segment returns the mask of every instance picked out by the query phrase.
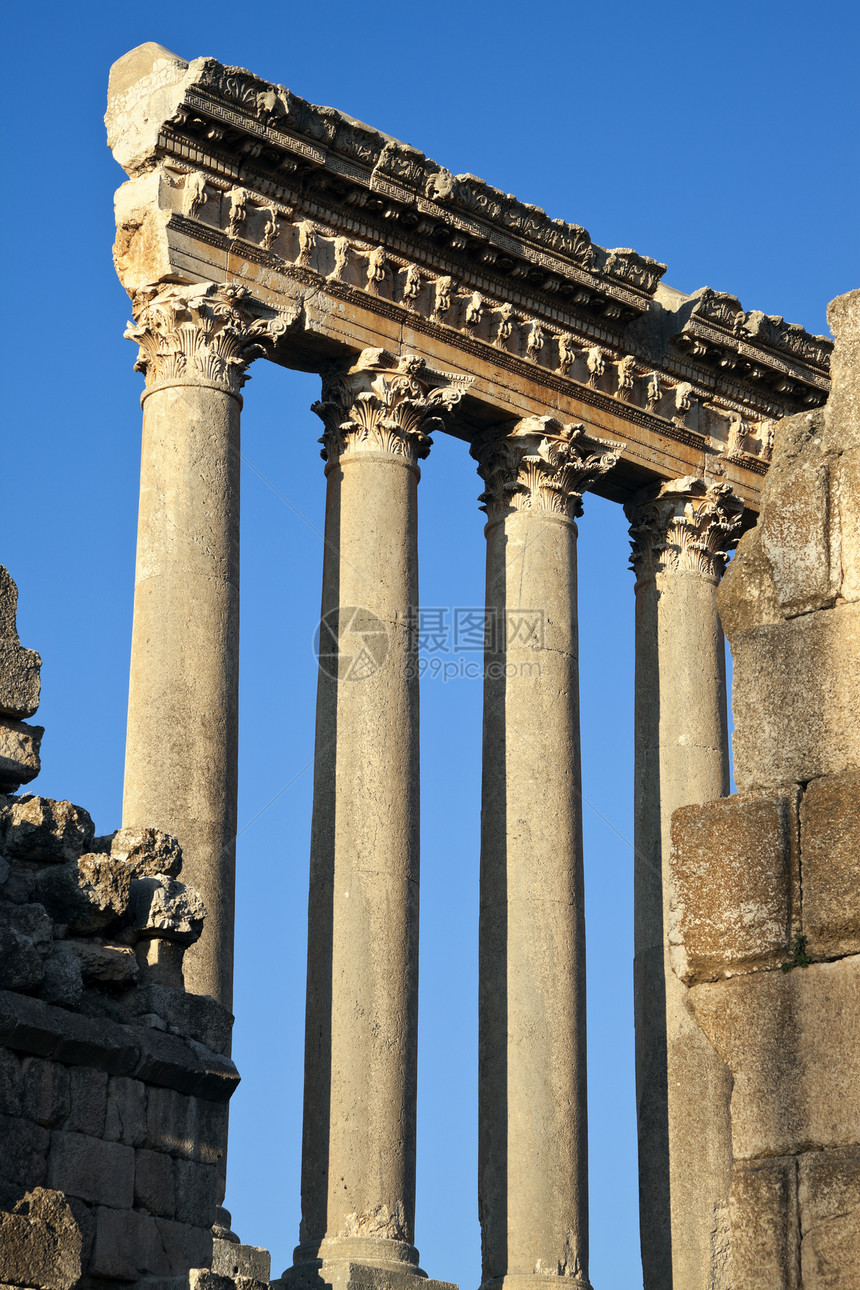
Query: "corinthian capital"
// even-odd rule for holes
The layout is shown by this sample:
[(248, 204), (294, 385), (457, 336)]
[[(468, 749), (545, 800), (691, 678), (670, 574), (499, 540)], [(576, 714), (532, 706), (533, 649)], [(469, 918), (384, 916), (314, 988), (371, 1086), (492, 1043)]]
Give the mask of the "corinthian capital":
[(139, 356), (134, 369), (143, 373), (148, 388), (165, 383), (196, 382), (215, 384), (236, 395), (249, 377), (248, 366), (252, 360), (266, 352), (267, 345), (287, 329), (288, 321), (278, 316), (262, 319), (252, 314), (249, 307), (251, 297), (247, 288), (230, 284), (164, 284), (146, 287), (135, 292), (131, 301), (135, 322), (128, 324), (124, 337), (139, 343)]
[(617, 464), (621, 444), (600, 442), (587, 437), (582, 425), (564, 425), (551, 417), (531, 417), (514, 423), (476, 441), (470, 450), (478, 463), (478, 471), (487, 486), (479, 499), (490, 520), (496, 520), (516, 511), (542, 511), (573, 519), (582, 514), (582, 496), (600, 476)]
[(625, 511), (631, 524), (631, 567), (639, 579), (667, 571), (693, 571), (718, 580), (739, 537), (743, 504), (727, 484), (708, 484), (701, 478), (691, 476), (662, 484), (657, 494), (626, 505)]
[(324, 423), (321, 455), (329, 464), (353, 455), (371, 452), (389, 454), (404, 458), (414, 465), (428, 454), (432, 443), (431, 432), (442, 427), (444, 417), (460, 400), (473, 381), (472, 377), (435, 372), (417, 355), (406, 354), (396, 358), (382, 349), (369, 349), (362, 352), (351, 366), (333, 365), (322, 373), (322, 398), (311, 406)]

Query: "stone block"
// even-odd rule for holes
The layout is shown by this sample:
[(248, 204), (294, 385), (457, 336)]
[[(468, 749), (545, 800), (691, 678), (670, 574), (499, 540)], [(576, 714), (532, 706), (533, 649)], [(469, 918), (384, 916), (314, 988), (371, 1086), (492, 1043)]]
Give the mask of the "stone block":
[(37, 990), (44, 976), (44, 961), (30, 938), (11, 927), (0, 927), (0, 989), (27, 992)]
[(147, 1095), (146, 1085), (142, 1081), (116, 1076), (109, 1079), (107, 1094), (107, 1111), (104, 1134), (108, 1140), (119, 1141), (132, 1146), (139, 1146), (145, 1142), (147, 1133), (146, 1099)]
[(44, 727), (5, 717), (0, 717), (0, 792), (7, 793), (16, 791), (21, 785), (30, 783), (41, 771), (40, 751), (41, 741), (44, 735)]
[(119, 985), (132, 985), (139, 974), (139, 965), (133, 949), (127, 946), (92, 940), (70, 940), (65, 943), (63, 952), (76, 956), (80, 964), (82, 979), (89, 983)]
[(94, 1137), (100, 1137), (104, 1135), (106, 1110), (106, 1093), (108, 1077), (105, 1072), (87, 1067), (72, 1067), (69, 1072), (70, 1080), (70, 1111), (65, 1127), (66, 1131), (85, 1134)]
[(36, 1286), (43, 1290), (70, 1290), (77, 1285), (82, 1273), (82, 1232), (71, 1207), (61, 1194), (41, 1188), (34, 1188), (18, 1201), (11, 1212), (0, 1213), (0, 1279), (18, 1286)]
[(134, 1178), (135, 1156), (133, 1149), (119, 1143), (107, 1142), (81, 1134), (55, 1131), (52, 1136), (48, 1161), (48, 1185), (90, 1203), (104, 1205), (110, 1201), (116, 1208), (131, 1208), (134, 1196)]
[(827, 419), (837, 430), (843, 449), (860, 447), (860, 291), (854, 290), (831, 300), (827, 312), (827, 321), (836, 339), (831, 362), (831, 393), (826, 408)]
[(23, 1115), (46, 1127), (56, 1125), (68, 1115), (70, 1104), (70, 1082), (68, 1069), (61, 1064), (40, 1058), (25, 1058), (22, 1097), (22, 1109)]
[(800, 1236), (797, 1219), (797, 1188), (795, 1159), (788, 1159), (736, 1164), (733, 1173), (729, 1206), (730, 1214), (733, 1284), (746, 1290), (800, 1290), (799, 1269)]
[(197, 1040), (216, 1053), (224, 1053), (229, 1047), (233, 1022), (233, 1016), (209, 996), (188, 994), (185, 990), (172, 988), (156, 982), (138, 990), (135, 1001), (137, 1009), (142, 1013), (154, 1013), (163, 1018), (170, 1030), (182, 1036), (188, 1036)]
[(41, 953), (48, 953), (52, 947), (54, 936), (53, 924), (44, 907), (37, 903), (23, 903), (11, 905), (0, 905), (0, 927), (11, 927), (28, 938)]
[(841, 572), (840, 596), (845, 600), (854, 601), (860, 599), (860, 447), (842, 453), (832, 471), (831, 494), (831, 506), (837, 531), (834, 540), (838, 545), (838, 555)]
[(133, 1074), (141, 1059), (140, 1048), (129, 1030), (108, 1020), (86, 1017), (36, 999), (0, 990), (0, 1041), (17, 1051), (39, 1056), (50, 1056), (66, 1064), (88, 1066), (114, 1074)]
[(138, 1211), (99, 1207), (96, 1212), (95, 1238), (89, 1272), (93, 1276), (112, 1282), (137, 1281), (141, 1273), (168, 1277), (173, 1270), (168, 1254), (164, 1247), (155, 1218)]
[(183, 1158), (216, 1165), (224, 1154), (227, 1132), (227, 1106), (201, 1098), (189, 1097), (171, 1089), (154, 1087), (148, 1090), (147, 1123), (147, 1146)]
[(211, 1229), (193, 1226), (164, 1218), (155, 1219), (158, 1232), (172, 1272), (187, 1272), (188, 1268), (209, 1266), (211, 1262), (213, 1239)]
[(731, 642), (734, 661), (733, 702), (735, 729), (733, 740), (735, 778), (739, 792), (796, 783), (842, 772), (860, 765), (860, 724), (855, 717), (860, 708), (860, 603), (838, 603), (835, 607), (737, 634)]
[[(174, 1162), (171, 1157), (163, 1153), (140, 1148), (135, 1152), (135, 1207), (146, 1209), (149, 1213), (170, 1218), (175, 1216), (185, 1221), (190, 1221), (185, 1213), (176, 1213), (176, 1191), (174, 1169), (180, 1162)], [(192, 1163), (191, 1168), (201, 1168)]]
[(205, 910), (202, 900), (194, 890), (175, 880), (164, 875), (132, 879), (131, 894), (130, 924), (142, 937), (156, 937), (188, 945), (196, 941), (201, 934)]
[(860, 957), (850, 957), (831, 963), (814, 963), (809, 967), (739, 976), (728, 981), (693, 986), (687, 995), (700, 1025), (731, 1070), (734, 1080), (731, 1105), (734, 1159), (782, 1155), (855, 1143), (860, 1119)]
[(112, 858), (130, 865), (133, 877), (153, 877), (159, 874), (174, 878), (180, 873), (182, 865), (182, 849), (176, 838), (159, 830), (150, 828), (124, 828), (116, 832), (110, 839), (110, 853)]
[(791, 938), (800, 928), (800, 897), (797, 849), (797, 814), (796, 793), (749, 798), (736, 796), (675, 811), (672, 820), (672, 852), (670, 863), (672, 894), (668, 925), (670, 958), (674, 972), (688, 984), (779, 965), (788, 958)]
[(44, 974), (39, 991), (40, 997), (47, 1002), (73, 1008), (78, 1006), (82, 997), (83, 985), (80, 961), (76, 956), (65, 953), (61, 947), (44, 962)]
[(46, 1161), (49, 1143), (49, 1131), (25, 1118), (0, 1115), (0, 1142), (2, 1146), (0, 1153), (0, 1179), (28, 1188), (44, 1185), (46, 1174)]
[(183, 961), (186, 948), (184, 944), (155, 938), (151, 939), (138, 940), (135, 945), (135, 951), (141, 971), (141, 981), (164, 985), (175, 989), (184, 990)]
[(23, 1083), (23, 1068), (22, 1061), (15, 1054), (4, 1048), (0, 1048), (0, 1114), (12, 1116), (20, 1115)]
[(66, 862), (75, 860), (82, 854), (94, 835), (93, 821), (86, 811), (66, 801), (57, 801), (27, 794), (16, 799), (7, 809), (2, 848), (9, 858), (40, 862)]
[(823, 1290), (838, 1286), (849, 1290), (860, 1267), (860, 1146), (837, 1150), (807, 1153), (798, 1158), (802, 1283), (804, 1290)]
[(215, 1053), (193, 1040), (187, 1040), (153, 1029), (138, 1032), (141, 1055), (135, 1074), (149, 1083), (170, 1087), (186, 1093), (214, 1100), (228, 1100), (239, 1081), (238, 1072), (230, 1059)]
[(19, 719), (29, 717), (38, 710), (40, 698), (40, 678), (41, 658), (37, 652), (7, 639), (0, 639), (0, 713)]
[(240, 1277), (268, 1284), (271, 1276), (271, 1258), (268, 1250), (216, 1238), (213, 1243), (212, 1271), (217, 1275), (235, 1280)]
[(55, 920), (68, 926), (71, 936), (90, 936), (102, 932), (112, 924), (118, 924), (126, 919), (129, 913), (131, 878), (126, 866), (96, 852), (80, 856), (76, 861), (47, 871), (38, 878), (36, 885), (38, 897)]
[(803, 929), (808, 938), (807, 951), (813, 958), (830, 958), (860, 952), (860, 770), (813, 780), (804, 793), (800, 809), (803, 882)]
[[(176, 1200), (175, 1217), (180, 1221), (194, 1225), (211, 1228), (214, 1223), (218, 1199), (219, 1179), (216, 1166), (191, 1160), (178, 1159), (173, 1162), (175, 1174), (175, 1190)], [(162, 1155), (160, 1159), (168, 1159)]]
[(809, 612), (833, 603), (841, 576), (841, 568), (830, 569), (829, 476), (827, 462), (814, 459), (802, 459), (791, 464), (793, 468), (768, 479), (767, 504), (763, 506), (760, 521), (762, 548), (769, 563), (777, 598), (786, 617)]

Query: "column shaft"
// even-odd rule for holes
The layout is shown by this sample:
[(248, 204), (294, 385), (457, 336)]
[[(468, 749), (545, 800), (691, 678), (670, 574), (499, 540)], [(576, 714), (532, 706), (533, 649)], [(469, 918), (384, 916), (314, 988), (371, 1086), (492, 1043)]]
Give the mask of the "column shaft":
[(725, 553), (739, 526), (740, 504), (723, 488), (707, 490), (702, 481), (687, 479), (663, 486), (658, 496), (628, 507), (634, 541), (633, 563), (636, 571), (635, 800), (635, 935), (634, 994), (640, 1193), (640, 1228), (645, 1290), (708, 1290), (713, 1244), (726, 1215), (731, 1160), (730, 1131), (726, 1118), (728, 1072), (690, 1015), (685, 1002), (686, 988), (671, 971), (668, 959), (667, 919), (671, 894), (667, 880), (672, 813), (681, 806), (709, 801), (729, 792), (729, 774), (724, 639), (714, 600)]
[(581, 428), (565, 427), (548, 418), (530, 418), (472, 448), (487, 487), (487, 606), (489, 642), (486, 650), (481, 855), (479, 1104), (479, 1209), (482, 1227), (483, 1287), (541, 1285), (562, 1277), (568, 1286), (588, 1287), (585, 959), (579, 730), (575, 515), (581, 510), (581, 492), (617, 460), (611, 453), (586, 455)]

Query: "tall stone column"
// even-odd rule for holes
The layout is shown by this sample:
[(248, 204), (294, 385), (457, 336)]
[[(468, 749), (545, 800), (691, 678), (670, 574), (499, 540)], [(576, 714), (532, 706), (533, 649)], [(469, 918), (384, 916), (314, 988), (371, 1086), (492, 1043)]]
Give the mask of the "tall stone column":
[(145, 374), (143, 437), (123, 813), (123, 826), (153, 826), (176, 835), (184, 850), (183, 878), (203, 895), (207, 914), (202, 938), (185, 953), (184, 972), (189, 991), (211, 995), (229, 1011), (232, 1003), (238, 704), (240, 389), (247, 378), (247, 365), (284, 326), (279, 320), (261, 321), (250, 314), (245, 287), (165, 284), (137, 291), (133, 297), (134, 322), (125, 334), (141, 346), (136, 368)]
[(710, 1290), (711, 1255), (725, 1235), (731, 1162), (730, 1129), (725, 1111), (728, 1072), (688, 1011), (685, 987), (668, 965), (670, 819), (677, 808), (716, 799), (730, 791), (724, 640), (714, 598), (729, 550), (738, 539), (743, 505), (728, 487), (689, 476), (650, 490), (625, 508), (631, 522), (632, 566), (636, 575), (635, 763), (635, 937), (634, 990), (641, 1241), (645, 1290)]
[(284, 1276), (286, 1285), (347, 1284), (351, 1280), (392, 1285), (392, 1278), (423, 1277), (414, 1243), (416, 1120), (419, 822), (418, 678), (415, 665), (417, 586), (417, 462), (430, 451), (429, 433), (460, 398), (471, 379), (433, 373), (420, 358), (367, 350), (349, 367), (324, 372), (322, 400), (313, 407), (323, 420), (327, 486), (310, 881), (301, 1229), (293, 1266)]
[(487, 644), (485, 662), (480, 912), (479, 1063), (479, 1193), (484, 1287), (588, 1286), (585, 958), (583, 895), (575, 515), (582, 514), (582, 493), (618, 460), (607, 448), (587, 441), (580, 427), (564, 426), (549, 418), (530, 418), (477, 442), (472, 449), (487, 487), (481, 499), (487, 512)]

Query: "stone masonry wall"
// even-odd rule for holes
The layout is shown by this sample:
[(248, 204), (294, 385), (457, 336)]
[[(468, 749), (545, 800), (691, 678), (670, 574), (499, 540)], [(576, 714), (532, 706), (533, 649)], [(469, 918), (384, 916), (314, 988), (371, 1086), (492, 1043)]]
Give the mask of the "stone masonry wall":
[(689, 1007), (731, 1073), (732, 1180), (728, 1204), (728, 1237), (713, 1242), (711, 1290), (809, 1290), (857, 1286), (860, 1246), (860, 291), (832, 301), (828, 316), (836, 341), (832, 370), (833, 392), (825, 410), (786, 419), (779, 427), (758, 525), (742, 539), (717, 601), (734, 658), (734, 764), (737, 795), (677, 812), (673, 818), (671, 957), (675, 973), (689, 986)]

